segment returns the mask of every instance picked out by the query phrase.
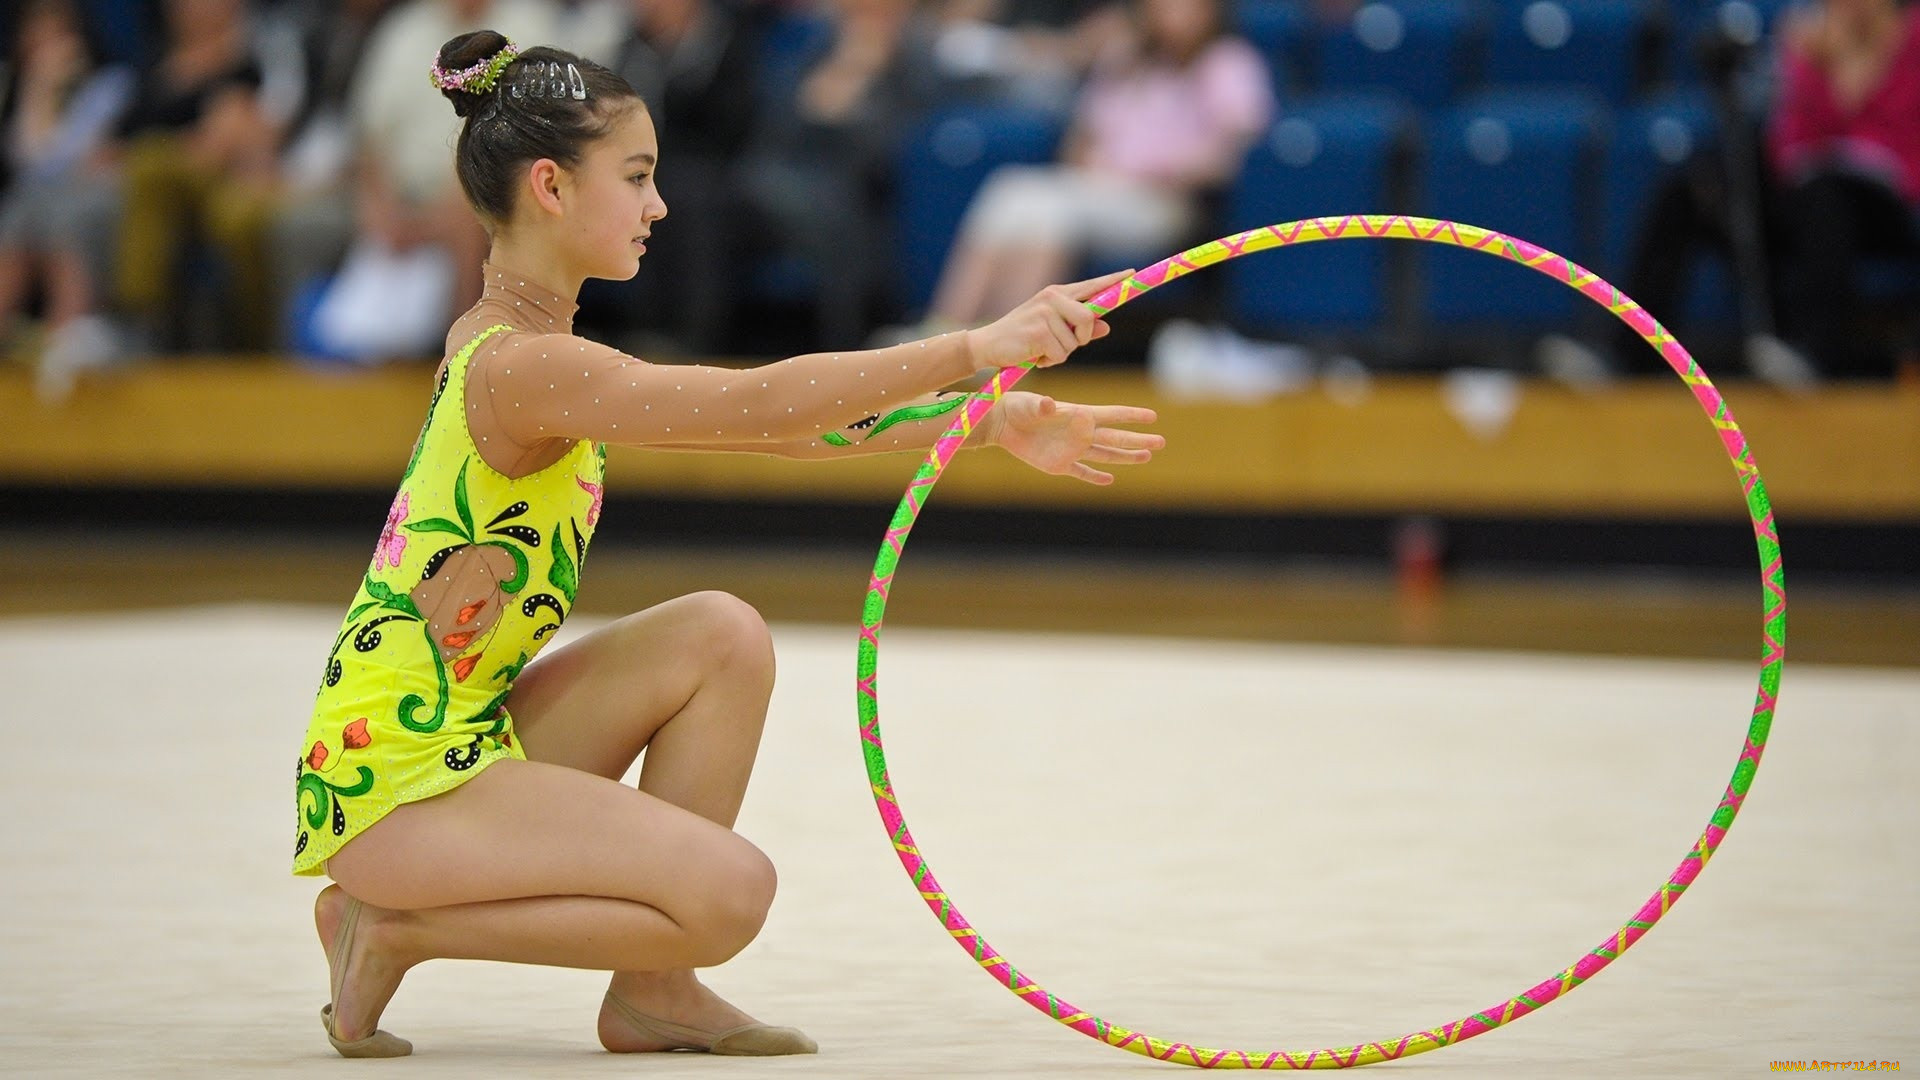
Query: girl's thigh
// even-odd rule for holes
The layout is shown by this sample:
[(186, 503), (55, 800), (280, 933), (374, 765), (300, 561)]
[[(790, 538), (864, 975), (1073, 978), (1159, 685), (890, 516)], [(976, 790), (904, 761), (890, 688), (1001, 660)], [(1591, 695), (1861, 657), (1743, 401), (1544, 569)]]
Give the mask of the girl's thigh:
[(517, 737), (528, 758), (619, 780), (659, 729), (679, 713), (722, 666), (746, 658), (764, 666), (770, 680), (773, 648), (764, 622), (749, 604), (722, 592), (702, 592), (674, 599), (620, 619), (534, 661), (517, 679), (506, 704)]
[(395, 809), (349, 842), (328, 861), (328, 874), (354, 896), (380, 907), (410, 909), (553, 895), (582, 895), (623, 899), (652, 905), (677, 921), (698, 916), (700, 908), (772, 873), (769, 862), (757, 848), (728, 829), (615, 780), (540, 762), (500, 759), (452, 791)]

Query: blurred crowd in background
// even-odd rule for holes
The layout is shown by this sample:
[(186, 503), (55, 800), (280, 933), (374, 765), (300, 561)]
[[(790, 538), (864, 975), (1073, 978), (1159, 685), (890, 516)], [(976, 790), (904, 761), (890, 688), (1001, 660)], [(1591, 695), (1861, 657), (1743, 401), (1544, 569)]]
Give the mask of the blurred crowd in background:
[[(46, 396), (60, 397), (79, 373), (124, 357), (231, 351), (351, 363), (439, 354), (448, 321), (478, 295), (487, 239), (460, 196), (449, 153), (458, 120), (425, 74), (442, 42), (473, 27), (571, 49), (624, 75), (650, 104), (663, 147), (659, 183), (669, 208), (635, 282), (589, 282), (579, 329), (655, 360), (846, 347), (986, 320), (1045, 282), (1146, 262), (1218, 234), (1296, 217), (1400, 211), (1471, 221), (1531, 239), (1603, 272), (1691, 341), (1727, 342), (1713, 360), (1775, 379), (1884, 378), (1920, 357), (1920, 10), (1896, 0), (1829, 0), (1812, 4), (1703, 0), (500, 0), (15, 0), (1, 14), (4, 169), (0, 186), (0, 345), (37, 366)], [(1361, 243), (1248, 258), (1150, 297), (1138, 322), (1164, 331), (1138, 353), (1177, 364), (1245, 361), (1256, 385), (1290, 362), (1426, 367), (1473, 363), (1595, 381), (1657, 370), (1658, 359), (1564, 289), (1479, 255)]]

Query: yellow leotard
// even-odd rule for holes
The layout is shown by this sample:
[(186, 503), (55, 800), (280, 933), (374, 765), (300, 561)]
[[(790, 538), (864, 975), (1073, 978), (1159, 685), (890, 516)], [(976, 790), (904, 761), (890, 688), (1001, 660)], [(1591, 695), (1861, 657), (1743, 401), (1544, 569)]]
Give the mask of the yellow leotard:
[[(528, 275), (490, 262), (482, 265), (482, 297), (451, 328), (438, 388), (372, 561), (331, 650), (297, 769), (294, 873), (319, 874), (337, 850), (396, 806), (444, 793), (503, 757), (524, 757), (505, 706), (514, 680), (570, 612), (582, 563), (600, 513), (605, 444), (772, 453), (800, 459), (930, 446), (966, 396), (940, 398), (931, 392), (971, 375), (977, 366), (964, 333), (877, 350), (795, 357), (753, 368), (649, 364), (571, 333), (576, 304)], [(475, 436), (504, 468), (529, 474), (511, 479), (482, 459)]]
[(464, 416), (468, 367), (477, 346), (509, 326), (494, 325), (480, 332), (448, 360), (369, 567), (329, 655), (298, 763), (293, 872), (319, 875), (334, 852), (393, 808), (448, 791), (503, 757), (523, 758), (505, 703), (514, 680), (571, 610), (584, 557), (600, 511), (605, 452), (602, 443), (578, 440), (558, 461), (526, 477), (508, 478), (482, 460)]

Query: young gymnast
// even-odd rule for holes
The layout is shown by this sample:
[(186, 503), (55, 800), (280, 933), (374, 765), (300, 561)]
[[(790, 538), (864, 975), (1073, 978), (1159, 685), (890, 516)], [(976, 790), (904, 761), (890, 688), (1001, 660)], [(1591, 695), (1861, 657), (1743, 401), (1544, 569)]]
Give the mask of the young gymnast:
[[(293, 871), (334, 879), (316, 900), (316, 925), (331, 968), (331, 1003), (321, 1012), (330, 1043), (344, 1056), (401, 1056), (412, 1047), (376, 1023), (409, 967), (430, 958), (482, 959), (613, 971), (597, 1024), (609, 1051), (693, 1050), (754, 1055), (815, 1052), (802, 1032), (758, 1023), (699, 984), (692, 969), (724, 963), (758, 934), (775, 890), (767, 856), (731, 830), (754, 761), (775, 674), (768, 630), (751, 607), (723, 593), (692, 594), (624, 618), (534, 662), (573, 604), (588, 543), (601, 514), (604, 443), (819, 458), (929, 447), (964, 397), (936, 392), (982, 369), (1031, 359), (1050, 366), (1107, 330), (1081, 303), (1121, 275), (1046, 289), (986, 327), (880, 350), (802, 356), (747, 370), (650, 365), (571, 334), (574, 296), (585, 277), (629, 279), (665, 206), (653, 180), (660, 154), (647, 111), (628, 85), (602, 67), (549, 47), (521, 52), (488, 30), (448, 41), (431, 75), (465, 121), (455, 152), (463, 189), (492, 235), (484, 297), (452, 326), (432, 401), (371, 563), (329, 656), (298, 766)], [(1041, 470), (1104, 485), (1113, 478), (1094, 466), (1145, 462), (1164, 440), (1116, 426), (1153, 422), (1145, 408), (1080, 406), (1011, 393), (974, 440), (999, 446)], [(637, 790), (619, 780), (645, 750)]]

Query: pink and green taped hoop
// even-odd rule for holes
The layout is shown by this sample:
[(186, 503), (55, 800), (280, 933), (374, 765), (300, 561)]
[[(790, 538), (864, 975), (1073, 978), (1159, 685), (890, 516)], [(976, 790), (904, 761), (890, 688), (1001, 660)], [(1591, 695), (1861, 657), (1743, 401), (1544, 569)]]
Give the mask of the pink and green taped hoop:
[(1157, 1038), (1111, 1023), (1047, 991), (1002, 956), (970, 925), (939, 884), (909, 831), (888, 774), (878, 715), (877, 673), (878, 643), (887, 598), (909, 533), (943, 471), (974, 426), (1031, 368), (1031, 364), (1002, 369), (971, 401), (939, 440), (908, 486), (883, 541), (865, 600), (857, 666), (859, 724), (870, 784), (881, 818), (903, 866), (941, 925), (980, 966), (1028, 1004), (1070, 1028), (1115, 1047), (1168, 1062), (1211, 1068), (1262, 1069), (1342, 1068), (1401, 1058), (1460, 1043), (1544, 1007), (1600, 972), (1649, 931), (1697, 878), (1730, 829), (1757, 771), (1771, 724), (1784, 660), (1786, 611), (1781, 555), (1767, 493), (1744, 436), (1721, 396), (1687, 351), (1641, 307), (1595, 274), (1554, 253), (1498, 232), (1446, 221), (1402, 216), (1358, 215), (1304, 220), (1252, 230), (1200, 245), (1149, 267), (1088, 301), (1089, 308), (1103, 315), (1165, 282), (1204, 267), (1256, 251), (1326, 240), (1391, 237), (1445, 244), (1502, 257), (1568, 284), (1621, 318), (1655, 348), (1686, 384), (1718, 432), (1742, 487), (1757, 541), (1763, 588), (1763, 654), (1755, 705), (1731, 780), (1704, 829), (1668, 880), (1619, 928), (1571, 965), (1519, 994), (1458, 1020), (1407, 1035), (1351, 1046), (1303, 1050), (1211, 1049)]

